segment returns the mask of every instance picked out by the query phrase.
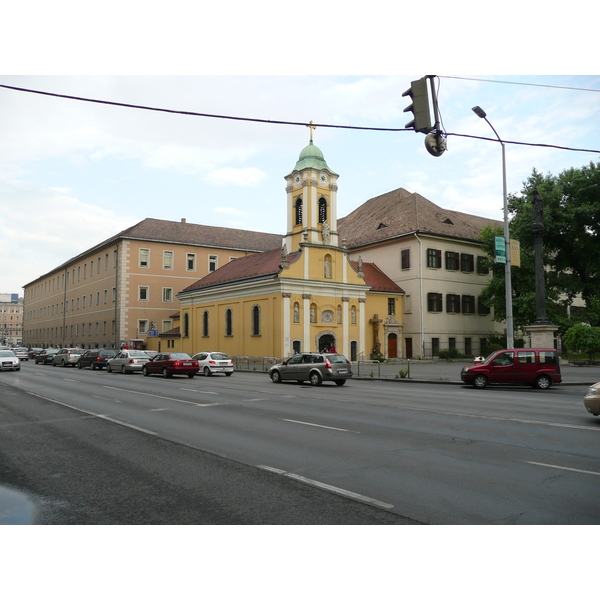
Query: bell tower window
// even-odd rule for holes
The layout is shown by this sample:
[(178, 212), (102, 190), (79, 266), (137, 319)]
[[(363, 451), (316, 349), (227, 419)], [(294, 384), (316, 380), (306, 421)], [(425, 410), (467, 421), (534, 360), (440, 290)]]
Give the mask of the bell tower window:
[(327, 202), (325, 198), (320, 198), (318, 202), (318, 222), (320, 223), (324, 223), (327, 219)]
[(303, 203), (301, 198), (298, 198), (295, 203), (295, 224), (297, 225), (301, 225), (302, 223), (302, 217)]

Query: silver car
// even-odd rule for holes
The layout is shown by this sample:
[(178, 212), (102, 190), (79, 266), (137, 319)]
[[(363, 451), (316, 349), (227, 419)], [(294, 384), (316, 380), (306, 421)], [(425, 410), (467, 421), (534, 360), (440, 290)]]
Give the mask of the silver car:
[(76, 366), (80, 356), (84, 355), (84, 350), (80, 348), (62, 348), (56, 353), (52, 359), (52, 366), (60, 366), (64, 367), (71, 366)]
[(345, 385), (347, 379), (353, 375), (349, 361), (342, 354), (320, 353), (300, 353), (279, 364), (273, 365), (269, 370), (269, 375), (274, 383), (280, 383), (285, 380), (295, 380), (301, 383), (306, 380), (310, 381), (311, 385), (316, 386), (322, 385), (323, 381), (333, 381), (339, 386)]
[(15, 354), (12, 350), (2, 349), (0, 352), (0, 371), (9, 370), (19, 371), (21, 367), (19, 358)]
[(205, 376), (210, 376), (217, 373), (223, 373), (227, 376), (231, 376), (234, 370), (233, 361), (228, 355), (221, 352), (201, 352), (191, 357), (199, 362), (200, 370)]
[(27, 348), (21, 347), (16, 347), (12, 349), (15, 354), (21, 361), (25, 360), (29, 361), (29, 352)]
[(128, 374), (136, 372), (141, 372), (143, 367), (151, 358), (146, 352), (139, 350), (123, 350), (114, 357), (107, 361), (106, 370), (109, 372), (119, 372), (124, 374)]

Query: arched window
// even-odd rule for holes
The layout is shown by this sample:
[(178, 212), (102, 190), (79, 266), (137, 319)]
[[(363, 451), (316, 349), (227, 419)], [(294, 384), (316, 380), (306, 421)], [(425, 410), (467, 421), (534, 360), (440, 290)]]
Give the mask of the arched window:
[(208, 311), (204, 311), (203, 313), (202, 322), (202, 333), (203, 337), (208, 337), (209, 335), (209, 315)]
[(225, 313), (225, 335), (228, 336), (232, 336), (233, 334), (232, 323), (232, 311), (229, 307)]
[(189, 337), (189, 313), (185, 312), (187, 313), (184, 313), (183, 326), (183, 336), (185, 337)]
[(252, 307), (252, 336), (260, 336), (260, 308), (257, 304)]
[(303, 221), (302, 220), (302, 204), (303, 206), (302, 198), (298, 198), (295, 203), (295, 224), (297, 225), (301, 225)]
[(318, 204), (318, 222), (320, 223), (324, 223), (327, 219), (327, 200), (323, 197), (319, 199)]

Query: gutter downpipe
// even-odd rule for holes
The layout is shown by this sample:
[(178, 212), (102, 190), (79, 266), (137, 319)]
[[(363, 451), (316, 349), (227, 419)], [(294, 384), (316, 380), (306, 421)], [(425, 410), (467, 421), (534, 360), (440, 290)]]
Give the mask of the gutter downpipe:
[(422, 241), (419, 237), (417, 231), (415, 231), (415, 237), (419, 244), (419, 297), (420, 319), (421, 352), (421, 356), (425, 358), (424, 335), (423, 307), (423, 289), (422, 266)]

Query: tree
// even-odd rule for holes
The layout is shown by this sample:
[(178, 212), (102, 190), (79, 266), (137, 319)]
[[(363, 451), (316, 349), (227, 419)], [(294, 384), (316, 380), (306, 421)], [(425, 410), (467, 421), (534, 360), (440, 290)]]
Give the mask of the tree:
[(564, 335), (563, 340), (568, 349), (578, 352), (584, 352), (589, 354), (590, 360), (593, 360), (594, 354), (600, 351), (600, 327), (593, 327), (580, 323), (568, 329)]
[[(521, 243), (521, 267), (512, 267), (513, 313), (515, 328), (530, 324), (536, 319), (535, 300), (535, 284), (532, 221), (532, 199), (534, 187), (542, 195), (544, 206), (544, 262), (546, 269), (546, 316), (564, 332), (574, 321), (567, 317), (567, 308), (579, 294), (585, 303), (585, 320), (592, 326), (600, 326), (600, 163), (592, 163), (588, 166), (565, 170), (557, 177), (550, 174), (543, 176), (534, 169), (531, 176), (525, 181), (521, 193), (508, 195), (508, 208), (511, 215), (510, 236)], [(503, 234), (500, 228), (485, 228), (481, 235), (482, 246), (489, 256), (493, 278), (482, 294), (489, 306), (493, 306), (496, 320), (503, 321), (505, 317), (504, 265), (493, 265), (493, 236)]]

